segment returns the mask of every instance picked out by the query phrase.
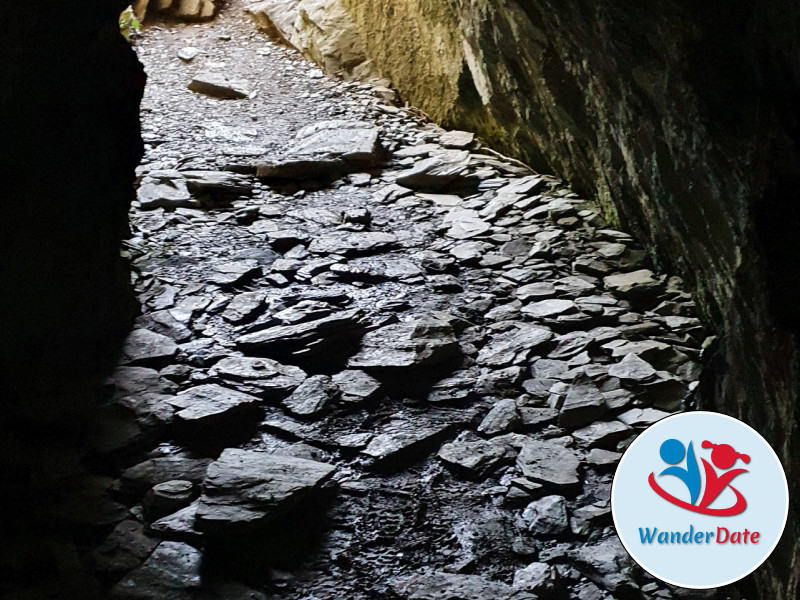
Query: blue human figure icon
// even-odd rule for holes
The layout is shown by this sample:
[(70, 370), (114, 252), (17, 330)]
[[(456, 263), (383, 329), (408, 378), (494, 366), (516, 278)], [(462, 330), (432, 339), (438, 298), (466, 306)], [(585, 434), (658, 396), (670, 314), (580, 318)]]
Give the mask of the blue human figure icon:
[[(683, 443), (676, 439), (668, 439), (661, 444), (660, 451), (660, 456), (667, 464), (674, 465), (661, 472), (659, 476), (668, 475), (672, 475), (677, 477), (683, 481), (689, 490), (691, 500), (690, 502), (693, 506), (699, 497), (701, 486), (701, 477), (699, 467), (694, 452), (692, 443), (690, 442), (687, 451), (684, 447)], [(686, 468), (676, 466), (684, 459), (686, 455)]]

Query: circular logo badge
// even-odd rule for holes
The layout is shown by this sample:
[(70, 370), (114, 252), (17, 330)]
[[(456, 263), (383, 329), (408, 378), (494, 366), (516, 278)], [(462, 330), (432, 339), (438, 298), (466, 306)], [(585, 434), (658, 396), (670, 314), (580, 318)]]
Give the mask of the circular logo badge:
[(629, 447), (620, 462), (614, 478), (611, 500), (613, 518), (619, 537), (631, 557), (649, 573), (670, 584), (688, 588), (704, 589), (724, 586), (745, 577), (765, 561), (777, 545), (786, 523), (789, 502), (787, 481), (779, 459), (770, 445), (751, 427), (729, 416), (708, 412), (689, 412), (668, 417), (648, 428)]

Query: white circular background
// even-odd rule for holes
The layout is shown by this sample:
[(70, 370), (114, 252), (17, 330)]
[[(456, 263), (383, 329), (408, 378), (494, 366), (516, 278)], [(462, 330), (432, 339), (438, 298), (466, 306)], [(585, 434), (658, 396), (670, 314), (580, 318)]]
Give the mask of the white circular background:
[[(772, 447), (754, 429), (734, 418), (717, 413), (697, 411), (670, 416), (649, 427), (627, 449), (615, 473), (611, 499), (613, 519), (620, 539), (631, 557), (648, 572), (667, 583), (688, 588), (703, 589), (723, 586), (743, 578), (764, 562), (777, 545), (787, 520), (789, 499), (787, 481), (782, 467)], [(675, 476), (657, 477), (668, 466), (660, 457), (660, 446), (667, 439), (677, 439), (687, 447), (691, 441), (704, 483), (705, 473), (701, 458), (710, 462), (711, 449), (702, 449), (704, 439), (716, 444), (730, 444), (737, 452), (749, 455), (751, 460), (747, 465), (739, 459), (731, 469), (745, 468), (748, 472), (737, 476), (731, 483), (747, 499), (747, 508), (740, 515), (721, 517), (695, 513), (672, 504), (654, 492), (648, 482), (649, 473), (654, 473), (658, 484), (675, 497), (689, 502), (689, 494), (683, 482)], [(659, 532), (688, 531), (691, 525), (695, 532), (713, 531), (715, 535), (708, 544), (677, 544), (641, 543), (639, 528), (657, 528)], [(758, 531), (761, 535), (757, 544), (717, 544), (716, 539), (717, 527), (724, 527), (731, 531)], [(735, 494), (727, 488), (708, 508), (725, 508), (735, 504)], [(685, 467), (685, 461), (676, 465)]]

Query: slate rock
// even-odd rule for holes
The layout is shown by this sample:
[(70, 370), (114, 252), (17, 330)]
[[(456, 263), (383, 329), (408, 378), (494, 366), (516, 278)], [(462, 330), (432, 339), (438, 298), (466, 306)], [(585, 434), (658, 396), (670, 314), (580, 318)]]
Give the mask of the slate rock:
[(544, 598), (555, 597), (558, 586), (558, 574), (556, 569), (546, 563), (540, 562), (535, 562), (522, 569), (517, 570), (514, 575), (512, 586), (516, 589), (534, 593), (537, 597)]
[(197, 48), (191, 46), (187, 46), (179, 49), (177, 55), (180, 60), (184, 62), (190, 62), (200, 54), (201, 50)]
[(449, 227), (446, 232), (447, 237), (458, 240), (467, 240), (487, 234), (491, 229), (491, 224), (484, 220), (474, 211), (470, 210), (459, 209), (452, 211), (444, 221), (445, 225)]
[(104, 541), (93, 553), (93, 562), (96, 569), (106, 575), (119, 578), (142, 564), (161, 541), (146, 534), (142, 523), (129, 519), (119, 523)]
[(620, 596), (638, 592), (638, 586), (635, 581), (634, 572), (637, 568), (619, 540), (615, 538), (608, 538), (597, 543), (586, 545), (570, 551), (569, 556), (589, 579), (598, 586), (616, 595)]
[(154, 521), (171, 514), (191, 504), (194, 496), (194, 485), (191, 481), (183, 480), (171, 480), (156, 485), (147, 492), (143, 504), (148, 521)]
[(608, 374), (613, 377), (616, 377), (623, 381), (636, 382), (642, 382), (652, 380), (656, 374), (656, 369), (635, 354), (628, 354), (620, 362), (609, 367)]
[(282, 364), (268, 358), (238, 357), (234, 356), (222, 359), (208, 373), (228, 381), (242, 384), (242, 391), (266, 399), (281, 399), (293, 392), (307, 377), (306, 372), (295, 366)]
[(119, 488), (120, 492), (129, 497), (137, 499), (155, 485), (168, 481), (180, 479), (190, 481), (196, 485), (202, 482), (211, 460), (190, 458), (179, 456), (168, 456), (150, 459), (127, 469), (121, 474)]
[(292, 414), (302, 417), (316, 417), (331, 407), (333, 403), (337, 401), (341, 393), (337, 385), (326, 375), (315, 375), (307, 379), (299, 386), (283, 402), (283, 406)]
[(263, 274), (261, 267), (258, 261), (253, 259), (233, 261), (216, 265), (212, 267), (212, 271), (208, 277), (208, 281), (225, 289), (231, 288), (249, 283)]
[(656, 279), (652, 271), (641, 269), (641, 270), (620, 274), (608, 276), (603, 279), (606, 288), (621, 297), (628, 298), (633, 298), (643, 295), (657, 293), (663, 289), (663, 283)]
[(685, 397), (688, 395), (689, 389), (683, 380), (666, 372), (658, 371), (655, 379), (651, 382), (644, 382), (637, 397), (640, 400), (651, 405), (655, 408), (663, 411), (674, 412), (680, 408)]
[(144, 177), (137, 191), (137, 199), (142, 210), (151, 210), (161, 208), (169, 210), (180, 208), (193, 208), (201, 206), (197, 199), (193, 198), (188, 188), (186, 179), (180, 172), (172, 170), (151, 171)]
[(143, 367), (119, 366), (108, 380), (113, 385), (115, 398), (135, 395), (145, 392), (161, 394), (171, 394), (178, 388), (175, 384), (161, 377), (158, 371)]
[(587, 463), (600, 468), (611, 467), (615, 467), (623, 455), (621, 453), (600, 449), (592, 449), (587, 456)]
[(512, 179), (506, 186), (500, 188), (499, 193), (509, 193), (524, 195), (530, 195), (547, 186), (546, 181), (541, 177), (536, 174)]
[(619, 421), (597, 421), (581, 429), (572, 432), (572, 436), (580, 446), (587, 448), (601, 448), (610, 450), (616, 448), (617, 443), (629, 437), (633, 434), (633, 429)]
[(633, 408), (617, 416), (620, 421), (631, 427), (648, 427), (664, 418), (670, 416), (670, 413), (660, 410), (652, 408)]
[(400, 281), (422, 276), (426, 273), (421, 267), (412, 261), (400, 258), (378, 258), (369, 257), (352, 260), (344, 263), (337, 263), (331, 266), (330, 271), (336, 274), (339, 279), (350, 282), (359, 281), (374, 283), (388, 281)]
[(607, 409), (604, 397), (594, 384), (574, 384), (570, 386), (559, 414), (559, 423), (562, 427), (575, 428), (583, 427), (602, 417)]
[(200, 572), (202, 555), (198, 550), (184, 543), (166, 541), (161, 543), (144, 563), (121, 580), (111, 591), (108, 597), (112, 600), (151, 600), (155, 598), (162, 600), (192, 600), (194, 593), (201, 587), (201, 576)]
[(336, 467), (323, 463), (276, 454), (230, 448), (225, 450), (219, 458), (209, 466), (203, 485), (203, 491), (197, 510), (197, 525), (200, 530), (215, 534), (253, 533), (277, 518), (283, 518), (300, 502), (319, 492), (322, 485), (332, 477)]
[(374, 125), (358, 121), (349, 121), (335, 120), (316, 123), (305, 127), (299, 131), (296, 137), (296, 142), (288, 152), (290, 157), (310, 157), (339, 158), (352, 165), (356, 165), (361, 168), (370, 168), (378, 165), (381, 160), (383, 150), (381, 146), (379, 129)]
[(315, 238), (308, 247), (309, 252), (316, 254), (336, 254), (348, 257), (386, 252), (397, 245), (398, 239), (394, 234), (379, 232), (336, 232)]
[(422, 160), (415, 164), (413, 168), (399, 176), (396, 181), (397, 185), (416, 190), (430, 191), (435, 192), (440, 190), (455, 182), (461, 176), (465, 173), (469, 165), (470, 154), (466, 151), (450, 150), (446, 150), (432, 153), (430, 157)]
[(520, 300), (524, 302), (531, 300), (541, 300), (551, 298), (557, 294), (554, 285), (549, 282), (535, 282), (533, 283), (527, 284), (515, 289), (514, 292), (515, 296)]
[(362, 452), (364, 456), (371, 460), (376, 467), (395, 466), (414, 459), (419, 455), (429, 452), (437, 442), (443, 438), (451, 428), (448, 424), (436, 423), (432, 422), (425, 424), (412, 423), (403, 419), (395, 419), (382, 427)]
[(580, 484), (578, 470), (580, 462), (576, 454), (565, 446), (554, 441), (544, 440), (530, 440), (523, 445), (517, 459), (517, 464), (524, 476), (552, 488), (571, 488)]
[(246, 98), (250, 95), (249, 86), (246, 82), (238, 80), (231, 79), (222, 74), (206, 72), (196, 75), (189, 84), (188, 89), (194, 92), (215, 97), (227, 99), (241, 99)]
[(193, 337), (193, 332), (182, 322), (177, 319), (173, 313), (179, 311), (163, 310), (148, 313), (137, 318), (136, 321), (137, 325), (144, 329), (169, 337), (179, 344), (187, 341)]
[(201, 542), (204, 534), (195, 528), (196, 520), (196, 515), (199, 504), (199, 500), (196, 501), (185, 507), (152, 523), (149, 528), (154, 532), (158, 533), (161, 537), (177, 541), (183, 541), (195, 543)]
[(189, 170), (180, 172), (186, 180), (189, 191), (196, 196), (206, 196), (214, 200), (223, 201), (246, 195), (250, 195), (253, 189), (251, 182), (247, 177), (230, 171), (210, 170)]
[(532, 431), (540, 430), (543, 426), (553, 422), (558, 418), (559, 411), (557, 409), (529, 407), (525, 406), (518, 409), (520, 417), (520, 424), (525, 430)]
[(254, 291), (252, 292), (244, 292), (237, 295), (230, 301), (222, 315), (222, 318), (235, 325), (240, 325), (252, 321), (263, 313), (265, 309), (266, 292), (260, 291)]
[(459, 355), (459, 346), (452, 327), (449, 323), (434, 316), (427, 316), (414, 321), (389, 325), (367, 333), (363, 338), (361, 350), (349, 360), (349, 367), (367, 370), (393, 370), (436, 366)]
[(545, 318), (552, 317), (576, 311), (576, 306), (574, 302), (570, 300), (548, 299), (527, 304), (523, 307), (522, 312), (536, 318)]
[(467, 477), (480, 480), (484, 478), (493, 470), (505, 460), (507, 453), (506, 448), (500, 443), (484, 440), (472, 434), (460, 437), (456, 440), (442, 446), (438, 453), (438, 458), (455, 472)]
[(539, 536), (556, 536), (566, 531), (569, 526), (565, 497), (557, 495), (550, 495), (531, 502), (525, 509), (522, 515), (527, 524), (529, 530)]
[(349, 369), (336, 374), (332, 378), (333, 383), (338, 387), (341, 392), (341, 402), (348, 404), (356, 404), (373, 400), (379, 398), (382, 392), (382, 383), (364, 371), (353, 369)]
[(470, 575), (432, 571), (425, 571), (392, 580), (389, 585), (399, 599), (404, 600), (536, 600), (536, 596), (530, 593), (518, 590), (502, 582), (489, 580), (477, 575)]
[(521, 421), (519, 412), (516, 403), (513, 399), (502, 399), (497, 402), (478, 426), (477, 431), (484, 435), (491, 436), (509, 432), (513, 430)]
[(214, 384), (207, 384), (184, 390), (170, 402), (177, 410), (175, 417), (176, 436), (195, 444), (210, 444), (219, 445), (249, 437), (252, 426), (258, 422), (260, 415), (259, 407), (261, 399)]
[(327, 317), (294, 325), (273, 327), (243, 336), (236, 340), (237, 347), (242, 350), (245, 354), (270, 357), (279, 360), (286, 359), (287, 362), (308, 361), (318, 362), (320, 358), (328, 359), (331, 353), (341, 353), (343, 349), (361, 338), (364, 328), (362, 320), (363, 314), (359, 308), (348, 311), (341, 311)]
[(257, 163), (257, 176), (264, 179), (282, 179), (297, 180), (320, 179), (336, 179), (346, 174), (372, 168), (379, 165), (383, 159), (384, 151), (381, 144), (379, 130), (371, 124), (355, 121), (334, 120), (316, 123), (303, 128), (297, 135), (293, 145), (285, 155), (278, 160)]
[(528, 323), (516, 323), (513, 329), (503, 333), (495, 335), (481, 350), (475, 360), (481, 365), (496, 368), (500, 368), (515, 364), (525, 363), (534, 354), (540, 351), (554, 336), (553, 332), (546, 328)]
[(589, 535), (593, 530), (608, 524), (612, 521), (611, 516), (611, 508), (607, 502), (600, 503), (581, 507), (573, 511), (570, 520), (570, 527), (573, 533), (577, 535)]
[(174, 359), (178, 352), (178, 347), (173, 339), (161, 334), (144, 329), (135, 329), (127, 338), (123, 347), (121, 364), (134, 365), (159, 368), (167, 365)]
[(439, 138), (440, 144), (446, 148), (451, 149), (457, 149), (461, 150), (469, 147), (474, 143), (475, 137), (475, 133), (455, 130), (443, 133)]

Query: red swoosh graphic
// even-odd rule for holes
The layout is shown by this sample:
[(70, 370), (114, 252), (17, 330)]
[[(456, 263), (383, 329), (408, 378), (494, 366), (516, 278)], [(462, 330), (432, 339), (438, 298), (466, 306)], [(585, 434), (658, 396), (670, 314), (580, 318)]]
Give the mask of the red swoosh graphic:
[(732, 491), (736, 494), (737, 500), (733, 506), (723, 509), (714, 509), (697, 506), (688, 503), (673, 496), (664, 490), (656, 483), (654, 473), (651, 473), (648, 479), (651, 488), (660, 496), (669, 502), (680, 507), (690, 511), (702, 514), (714, 516), (732, 516), (740, 514), (747, 508), (747, 502), (743, 495), (733, 486), (729, 486)]

